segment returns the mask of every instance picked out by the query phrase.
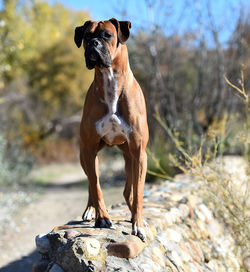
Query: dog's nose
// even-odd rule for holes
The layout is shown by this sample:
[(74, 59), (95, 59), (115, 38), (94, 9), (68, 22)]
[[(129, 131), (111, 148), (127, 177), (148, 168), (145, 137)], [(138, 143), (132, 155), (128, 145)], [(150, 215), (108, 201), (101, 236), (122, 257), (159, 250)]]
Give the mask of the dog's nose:
[(96, 47), (100, 46), (100, 43), (97, 38), (94, 38), (90, 40), (88, 44), (91, 46)]

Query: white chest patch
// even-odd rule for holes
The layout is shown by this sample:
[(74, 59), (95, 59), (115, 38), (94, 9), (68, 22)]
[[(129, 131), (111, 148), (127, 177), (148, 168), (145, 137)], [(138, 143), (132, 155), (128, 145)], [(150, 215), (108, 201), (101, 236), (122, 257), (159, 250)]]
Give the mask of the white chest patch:
[(102, 137), (106, 137), (111, 144), (113, 140), (116, 136), (124, 136), (129, 142), (129, 135), (132, 129), (118, 113), (118, 96), (117, 75), (114, 74), (112, 68), (108, 69), (105, 69), (103, 74), (104, 101), (108, 107), (108, 113), (102, 118), (96, 122), (96, 129), (98, 134)]

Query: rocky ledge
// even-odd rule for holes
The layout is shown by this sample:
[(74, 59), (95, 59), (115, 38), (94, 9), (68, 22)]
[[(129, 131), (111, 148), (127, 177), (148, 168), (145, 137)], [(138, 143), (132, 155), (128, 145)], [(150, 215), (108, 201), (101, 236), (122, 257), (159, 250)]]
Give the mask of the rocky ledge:
[(41, 260), (33, 266), (33, 272), (72, 272), (95, 271), (164, 271), (173, 272), (228, 271), (240, 271), (241, 263), (241, 257), (233, 238), (222, 222), (216, 218), (203, 201), (196, 193), (202, 184), (194, 181), (183, 175), (174, 182), (164, 182), (159, 185), (154, 185), (144, 192), (144, 217), (148, 224), (146, 229), (147, 241), (143, 243), (138, 237), (131, 235), (130, 214), (125, 204), (113, 206), (109, 211), (113, 224), (113, 229), (93, 228), (94, 222), (73, 221), (61, 226), (56, 227), (46, 235), (37, 235), (36, 240), (37, 251), (41, 254)]

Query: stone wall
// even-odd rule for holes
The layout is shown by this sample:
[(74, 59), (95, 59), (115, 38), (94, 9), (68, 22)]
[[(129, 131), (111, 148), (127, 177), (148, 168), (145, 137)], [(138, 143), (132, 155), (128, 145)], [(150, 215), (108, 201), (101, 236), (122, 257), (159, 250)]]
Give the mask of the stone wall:
[(240, 271), (241, 263), (241, 258), (239, 250), (237, 250), (232, 236), (220, 220), (215, 218), (202, 199), (197, 196), (201, 183), (191, 180), (188, 176), (182, 175), (173, 182), (164, 182), (146, 189), (144, 195), (144, 217), (148, 224), (146, 229), (147, 240), (144, 244), (138, 237), (131, 235), (130, 214), (125, 204), (114, 206), (109, 211), (113, 224), (113, 229), (101, 229), (93, 227), (94, 222), (84, 223), (80, 221), (72, 221), (63, 226), (55, 227), (53, 231), (45, 235), (37, 235), (36, 240), (37, 249), (41, 255), (41, 260), (33, 266), (33, 272), (64, 272), (103, 271), (167, 271), (177, 272), (182, 271), (186, 272), (207, 271)]

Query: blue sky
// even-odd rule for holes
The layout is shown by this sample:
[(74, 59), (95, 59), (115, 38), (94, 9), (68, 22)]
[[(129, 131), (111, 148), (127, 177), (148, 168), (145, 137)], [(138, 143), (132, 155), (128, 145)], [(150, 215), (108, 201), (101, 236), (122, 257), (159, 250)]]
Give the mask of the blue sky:
[[(207, 3), (209, 3), (214, 24), (219, 31), (219, 38), (222, 43), (226, 42), (235, 28), (236, 23), (239, 17), (240, 10), (243, 6), (244, 11), (248, 11), (248, 16), (250, 13), (250, 4), (249, 0), (156, 0), (112, 0), (108, 1), (102, 0), (47, 0), (52, 4), (57, 1), (74, 10), (88, 10), (93, 20), (102, 20), (114, 17), (120, 20), (130, 20), (132, 23), (132, 33), (135, 33), (137, 29), (142, 29), (146, 30), (151, 28), (152, 23), (160, 25), (166, 35), (181, 34), (186, 31), (192, 31), (198, 35), (205, 34), (208, 39), (212, 40), (211, 31), (209, 31), (211, 25), (208, 18), (208, 14)], [(152, 7), (148, 8), (146, 3), (151, 3)], [(202, 22), (202, 27), (197, 23), (198, 21)], [(2, 6), (2, 0), (0, 0), (0, 9)], [(200, 18), (198, 15), (200, 11)]]
[[(119, 20), (130, 20), (132, 23), (133, 31), (142, 28), (146, 29), (150, 28), (152, 22), (161, 26), (165, 34), (169, 35), (178, 33), (182, 33), (187, 30), (200, 31), (206, 32), (210, 25), (208, 15), (207, 3), (209, 3), (213, 20), (216, 27), (220, 32), (220, 38), (221, 42), (225, 42), (233, 31), (242, 6), (249, 11), (250, 6), (249, 1), (245, 0), (162, 0), (155, 1), (151, 0), (139, 0), (135, 1), (131, 0), (113, 0), (109, 1), (101, 0), (92, 0), (88, 1), (74, 0), (69, 1), (65, 0), (57, 0), (66, 6), (78, 10), (88, 10), (94, 20), (103, 20), (115, 17)], [(196, 21), (201, 20), (203, 25), (202, 30)], [(152, 8), (147, 8), (146, 3), (153, 3)], [(196, 15), (200, 12), (200, 18)], [(49, 0), (52, 3), (56, 0)]]

